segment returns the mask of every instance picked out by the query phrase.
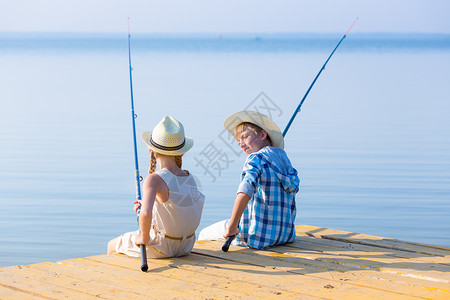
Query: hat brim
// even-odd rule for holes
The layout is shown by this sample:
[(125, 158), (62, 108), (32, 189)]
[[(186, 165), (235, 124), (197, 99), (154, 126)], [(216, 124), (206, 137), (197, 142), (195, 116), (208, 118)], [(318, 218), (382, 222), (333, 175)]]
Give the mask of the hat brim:
[(235, 129), (238, 125), (242, 123), (247, 122), (254, 124), (267, 131), (272, 143), (272, 146), (277, 148), (284, 149), (284, 138), (278, 126), (267, 116), (258, 112), (253, 111), (244, 110), (232, 114), (225, 119), (224, 124), (225, 129), (235, 138)]
[(150, 139), (151, 141), (152, 131), (147, 131), (143, 133), (141, 137), (142, 139), (152, 151), (165, 155), (172, 156), (177, 156), (182, 155), (191, 149), (194, 143), (192, 138), (188, 137), (185, 137), (185, 143), (183, 147), (179, 149), (175, 150), (165, 150), (157, 148), (151, 144)]

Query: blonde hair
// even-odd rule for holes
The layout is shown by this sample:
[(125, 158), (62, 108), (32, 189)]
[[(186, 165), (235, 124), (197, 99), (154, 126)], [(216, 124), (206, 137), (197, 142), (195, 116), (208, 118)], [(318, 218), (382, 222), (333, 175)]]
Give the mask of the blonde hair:
[[(263, 129), (257, 125), (249, 122), (243, 122), (236, 126), (235, 131), (234, 129), (235, 138), (237, 139), (242, 133), (243, 132), (248, 129), (252, 131), (256, 134), (258, 135), (259, 134), (263, 131)], [(267, 139), (269, 142), (271, 146), (272, 144), (272, 142), (268, 134), (267, 135)]]
[[(150, 163), (150, 167), (148, 173), (151, 174), (155, 172), (156, 168), (157, 161), (156, 160), (156, 155), (154, 151), (151, 151)], [(177, 166), (181, 169), (182, 165), (182, 155), (178, 155), (180, 156), (175, 156), (175, 162)]]
[(150, 161), (150, 165), (148, 173), (151, 174), (155, 172), (156, 166), (156, 157), (153, 151), (151, 151)]

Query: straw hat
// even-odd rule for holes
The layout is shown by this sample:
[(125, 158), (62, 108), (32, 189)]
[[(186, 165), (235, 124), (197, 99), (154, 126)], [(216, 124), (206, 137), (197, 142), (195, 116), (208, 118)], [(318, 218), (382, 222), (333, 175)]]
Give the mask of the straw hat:
[(273, 147), (284, 149), (284, 138), (278, 126), (267, 116), (258, 112), (254, 111), (244, 110), (232, 114), (225, 119), (224, 124), (225, 129), (234, 137), (235, 135), (235, 128), (240, 124), (244, 122), (248, 122), (256, 125), (265, 130), (268, 134), (271, 140)]
[(142, 134), (142, 138), (151, 150), (161, 154), (172, 156), (177, 156), (183, 154), (193, 147), (193, 138), (185, 137), (184, 132), (184, 128), (181, 123), (171, 116), (166, 116), (154, 127), (153, 131), (147, 131)]

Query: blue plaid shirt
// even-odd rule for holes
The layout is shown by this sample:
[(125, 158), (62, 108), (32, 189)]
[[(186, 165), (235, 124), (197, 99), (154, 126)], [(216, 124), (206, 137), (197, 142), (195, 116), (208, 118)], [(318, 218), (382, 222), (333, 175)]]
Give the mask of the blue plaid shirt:
[(241, 177), (241, 181), (237, 193), (244, 193), (250, 196), (251, 198), (240, 220), (239, 226), (240, 232), (233, 243), (238, 245), (261, 249), (294, 241), (295, 237), (295, 230), (294, 223), (296, 215), (296, 210), (295, 195), (299, 189), (299, 179), (296, 171), (292, 166), (284, 150), (272, 147), (265, 147), (259, 151), (248, 156), (245, 162)]

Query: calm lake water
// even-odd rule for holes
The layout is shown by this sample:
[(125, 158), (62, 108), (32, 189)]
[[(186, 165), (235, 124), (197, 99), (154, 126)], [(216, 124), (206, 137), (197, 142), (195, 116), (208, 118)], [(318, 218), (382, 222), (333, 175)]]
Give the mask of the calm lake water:
[[(52, 261), (105, 253), (107, 242), (120, 234), (138, 228), (132, 208), (135, 192), (128, 67), (127, 35), (0, 34), (0, 266)], [(286, 137), (286, 151), (300, 174), (301, 189), (297, 197), (298, 216), (295, 224), (307, 224), (450, 247), (450, 35), (418, 35), (354, 34), (347, 37), (329, 63), (309, 95)], [(272, 116), (282, 130), (308, 87), (339, 40), (340, 34), (314, 35), (224, 35), (220, 40), (214, 35), (132, 36), (133, 83), (138, 135), (154, 126), (166, 114), (172, 114), (185, 125), (186, 134), (195, 140), (194, 148), (184, 157), (184, 167), (196, 175), (207, 198), (200, 228), (230, 216), (244, 156), (223, 131), (222, 122), (229, 114), (245, 108), (256, 109)], [(139, 141), (139, 161), (141, 174), (147, 173), (149, 156), (144, 143)]]

